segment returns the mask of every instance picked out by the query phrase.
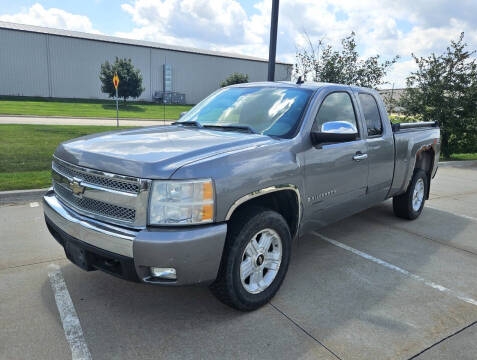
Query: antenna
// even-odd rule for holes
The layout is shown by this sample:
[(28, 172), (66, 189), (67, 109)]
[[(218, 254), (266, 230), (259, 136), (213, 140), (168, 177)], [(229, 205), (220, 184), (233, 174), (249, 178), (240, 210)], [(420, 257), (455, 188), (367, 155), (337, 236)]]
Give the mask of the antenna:
[(304, 83), (303, 79), (302, 81), (302, 76), (299, 76), (296, 83), (297, 84), (299, 85)]

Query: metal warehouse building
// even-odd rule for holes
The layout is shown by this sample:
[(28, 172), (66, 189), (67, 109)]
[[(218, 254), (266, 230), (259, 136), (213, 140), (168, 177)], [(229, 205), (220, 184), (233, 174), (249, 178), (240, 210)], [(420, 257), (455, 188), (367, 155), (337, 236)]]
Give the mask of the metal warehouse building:
[[(267, 76), (267, 60), (247, 56), (176, 46), (166, 45), (153, 42), (133, 40), (107, 36), (33, 26), (9, 23), (0, 21), (0, 95), (10, 95), (73, 98), (108, 98), (101, 91), (101, 84), (99, 79), (100, 65), (107, 60), (114, 61), (115, 57), (131, 58), (134, 66), (142, 72), (144, 91), (140, 99), (151, 101), (155, 92), (170, 91), (185, 94), (186, 103), (195, 104), (219, 87), (220, 82), (232, 73), (237, 72), (248, 74), (250, 81), (264, 81)], [(292, 65), (285, 63), (277, 63), (275, 80), (290, 80)]]

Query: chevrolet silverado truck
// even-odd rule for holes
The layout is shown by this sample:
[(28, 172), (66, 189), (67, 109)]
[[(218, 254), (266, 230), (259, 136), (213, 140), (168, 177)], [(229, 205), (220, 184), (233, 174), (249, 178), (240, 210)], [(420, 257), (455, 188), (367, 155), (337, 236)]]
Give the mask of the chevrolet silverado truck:
[(116, 131), (86, 136), (59, 144), (54, 154), (52, 165), (52, 188), (44, 195), (43, 204), (46, 223), (53, 237), (64, 247), (67, 258), (86, 271), (98, 269), (121, 278), (145, 283), (173, 286), (205, 283), (222, 302), (243, 311), (256, 309), (270, 300), (278, 290), (287, 272), (293, 241), (308, 232), (368, 208), (389, 198), (393, 198), (393, 209), (398, 218), (415, 219), (420, 215), (437, 169), (440, 149), (440, 131), (436, 122), (391, 124), (380, 96), (375, 90), (343, 85), (315, 83), (265, 82), (234, 85), (218, 90), (195, 106), (172, 125)]

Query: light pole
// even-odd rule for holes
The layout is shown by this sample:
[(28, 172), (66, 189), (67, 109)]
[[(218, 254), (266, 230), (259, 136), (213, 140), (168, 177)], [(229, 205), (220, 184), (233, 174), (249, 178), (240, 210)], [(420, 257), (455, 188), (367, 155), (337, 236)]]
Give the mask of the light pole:
[(275, 64), (276, 54), (277, 32), (278, 19), (279, 7), (279, 0), (272, 0), (272, 9), (271, 18), (270, 37), (269, 52), (268, 75), (268, 81), (275, 81)]

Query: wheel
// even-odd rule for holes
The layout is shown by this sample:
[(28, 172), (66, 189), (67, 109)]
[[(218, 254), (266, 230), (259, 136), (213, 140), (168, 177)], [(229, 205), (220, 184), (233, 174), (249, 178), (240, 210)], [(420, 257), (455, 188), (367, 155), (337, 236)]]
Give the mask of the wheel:
[(428, 187), (428, 177), (424, 170), (417, 169), (415, 172), (411, 182), (406, 192), (406, 193), (393, 197), (393, 209), (396, 216), (411, 220), (416, 219), (421, 213), (424, 205)]
[(216, 280), (211, 286), (211, 290), (220, 301), (232, 307), (242, 311), (249, 311), (254, 310), (267, 303), (277, 292), (287, 272), (291, 250), (291, 237), (289, 228), (284, 218), (276, 212), (265, 208), (254, 208), (238, 213), (230, 225), (218, 276)]

